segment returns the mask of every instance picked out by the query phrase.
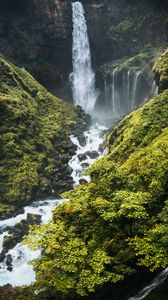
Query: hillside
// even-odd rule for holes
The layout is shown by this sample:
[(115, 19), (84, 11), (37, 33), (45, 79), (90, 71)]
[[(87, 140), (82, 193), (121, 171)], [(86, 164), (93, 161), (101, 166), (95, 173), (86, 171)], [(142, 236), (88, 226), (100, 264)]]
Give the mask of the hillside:
[(55, 196), (64, 191), (72, 187), (72, 180), (70, 176), (71, 171), (67, 164), (75, 149), (68, 135), (73, 134), (80, 135), (87, 126), (88, 118), (81, 109), (68, 104), (53, 96), (43, 87), (27, 72), (23, 69), (18, 67), (1, 55), (0, 56), (0, 140), (1, 138), (0, 150), (0, 219), (14, 212), (16, 208), (21, 207), (37, 197)]
[[(165, 90), (141, 108), (127, 116), (113, 128), (109, 136), (109, 154), (102, 158), (97, 160), (88, 171), (91, 177), (91, 182), (83, 185), (63, 195), (71, 199), (55, 209), (53, 223), (35, 228), (27, 238), (27, 243), (34, 248), (40, 247), (44, 249), (41, 258), (34, 263), (37, 279), (36, 287), (44, 289), (51, 297), (60, 292), (67, 295), (68, 299), (77, 299), (95, 291), (100, 286), (108, 282), (115, 284), (132, 274), (140, 272), (141, 268), (151, 271), (158, 270), (167, 266), (168, 260), (167, 212), (168, 180), (168, 90)], [(154, 67), (155, 72), (161, 73), (160, 62), (168, 56), (166, 51)], [(162, 82), (162, 77), (160, 76), (159, 86)], [(42, 270), (47, 270), (46, 274)], [(93, 297), (90, 299), (98, 299)]]

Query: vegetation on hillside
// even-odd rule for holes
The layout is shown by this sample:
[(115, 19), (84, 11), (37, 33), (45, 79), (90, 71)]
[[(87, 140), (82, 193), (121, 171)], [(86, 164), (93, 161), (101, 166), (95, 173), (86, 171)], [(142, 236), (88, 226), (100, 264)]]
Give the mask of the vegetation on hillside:
[(168, 55), (168, 48), (160, 57), (156, 62), (153, 69), (155, 74), (155, 79), (159, 88), (159, 92), (161, 92), (168, 88)]
[(17, 67), (0, 54), (0, 155), (0, 218), (4, 217), (12, 213), (16, 208), (24, 205), (37, 196), (55, 195), (63, 191), (72, 186), (72, 181), (67, 163), (74, 150), (73, 146), (69, 138), (69, 134), (80, 134), (86, 127), (87, 116), (78, 108), (64, 102), (52, 95), (44, 88), (27, 72), (23, 69)]
[(130, 274), (136, 273), (142, 267), (152, 271), (165, 267), (168, 263), (168, 135), (168, 90), (165, 91), (151, 100), (142, 108), (125, 117), (122, 121), (118, 123), (109, 135), (109, 154), (95, 162), (88, 172), (91, 177), (91, 182), (80, 186), (64, 194), (69, 200), (54, 210), (53, 220), (50, 224), (32, 227), (30, 234), (25, 241), (34, 249), (39, 247), (43, 249), (41, 257), (33, 263), (37, 280), (34, 287), (39, 290), (43, 289), (49, 295), (55, 295), (60, 292), (67, 297), (75, 299), (79, 296), (84, 296), (95, 291), (100, 286), (108, 282), (115, 283), (121, 281)]

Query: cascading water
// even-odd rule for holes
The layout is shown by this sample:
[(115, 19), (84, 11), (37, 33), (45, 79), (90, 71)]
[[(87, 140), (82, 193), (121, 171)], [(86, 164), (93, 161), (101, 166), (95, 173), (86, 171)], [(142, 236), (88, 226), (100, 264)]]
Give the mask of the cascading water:
[(151, 90), (151, 94), (155, 96), (157, 95), (158, 91), (158, 86), (157, 86), (155, 81), (154, 80), (152, 86)]
[[(29, 206), (24, 208), (24, 212), (12, 218), (6, 220), (0, 221), (0, 286), (8, 283), (14, 286), (18, 286), (27, 285), (34, 281), (35, 281), (35, 274), (31, 266), (28, 262), (33, 259), (35, 259), (40, 255), (41, 251), (31, 251), (25, 246), (18, 243), (14, 247), (10, 246), (10, 250), (4, 251), (4, 238), (9, 235), (8, 231), (9, 227), (13, 229), (14, 225), (22, 220), (27, 219), (28, 214), (33, 214), (40, 215), (42, 223), (47, 223), (52, 216), (52, 209), (67, 199), (56, 199), (54, 200), (36, 201)], [(95, 76), (91, 66), (91, 59), (89, 43), (86, 24), (82, 3), (76, 2), (72, 3), (73, 17), (73, 72), (71, 75), (74, 103), (83, 107), (86, 112), (91, 113), (94, 108), (96, 100), (95, 81)], [(100, 156), (99, 146), (103, 141), (104, 132), (106, 128), (95, 123), (88, 131), (84, 133), (85, 141), (83, 146), (81, 146), (77, 138), (73, 136), (69, 137), (77, 147), (77, 151), (73, 158), (70, 160), (69, 165), (72, 169), (72, 177), (74, 180), (74, 185), (78, 185), (82, 179), (88, 181), (89, 177), (81, 174), (85, 168), (94, 162), (96, 158)], [(6, 258), (10, 256), (10, 266), (9, 268)]]
[(114, 68), (106, 73), (104, 77), (104, 107), (101, 108), (104, 109), (106, 114), (112, 118), (119, 118), (128, 113), (137, 107), (143, 104), (148, 100), (157, 95), (157, 89), (158, 91), (155, 81), (150, 77), (141, 70), (135, 72), (132, 70), (122, 70)]
[(131, 108), (132, 110), (135, 106), (136, 100), (136, 93), (140, 77), (141, 73), (141, 71), (139, 71), (134, 74), (133, 85), (132, 97), (131, 102)]
[[(25, 207), (23, 213), (11, 218), (4, 220), (0, 221), (0, 286), (2, 286), (9, 283), (13, 286), (17, 286), (28, 285), (34, 281), (35, 281), (35, 274), (29, 262), (34, 259), (38, 258), (41, 252), (40, 250), (35, 251), (31, 251), (25, 246), (19, 243), (8, 251), (3, 254), (5, 254), (5, 258), (2, 262), (1, 257), (3, 253), (3, 243), (5, 236), (9, 236), (8, 229), (14, 227), (14, 225), (21, 221), (27, 219), (28, 214), (33, 214), (40, 215), (42, 223), (47, 223), (52, 217), (52, 209), (67, 199), (56, 199), (54, 200), (41, 200), (34, 202), (29, 206)], [(82, 174), (85, 168), (93, 163), (97, 157), (101, 156), (102, 154), (99, 150), (99, 146), (103, 141), (103, 137), (106, 129), (103, 125), (96, 124), (92, 125), (90, 129), (84, 133), (84, 144), (85, 145), (81, 146), (77, 138), (71, 135), (70, 138), (77, 147), (76, 153), (69, 162), (69, 165), (72, 169), (72, 177), (74, 181), (75, 186), (79, 184), (80, 180), (84, 180), (89, 181), (89, 177)], [(10, 256), (12, 260), (11, 265), (9, 270), (6, 258)]]
[(129, 104), (130, 92), (130, 76), (131, 72), (130, 69), (127, 73), (127, 94), (126, 92), (127, 100), (127, 104), (129, 108)]
[(90, 48), (87, 30), (87, 26), (84, 14), (84, 10), (82, 4), (79, 2), (72, 3), (73, 23), (73, 44), (72, 51), (73, 73), (69, 76), (72, 82), (72, 86), (73, 100), (75, 105), (80, 105), (86, 112), (91, 114), (94, 108), (97, 99), (95, 87), (95, 75), (92, 69)]
[(167, 268), (164, 270), (155, 278), (154, 279), (151, 283), (144, 288), (135, 296), (128, 299), (129, 300), (141, 300), (146, 298), (146, 296), (150, 294), (152, 290), (153, 290), (161, 284), (167, 279), (168, 275), (168, 268)]
[(114, 116), (115, 116), (115, 115), (117, 112), (117, 105), (116, 101), (115, 86), (115, 76), (117, 72), (118, 67), (117, 69), (116, 67), (113, 71), (112, 76), (112, 112)]

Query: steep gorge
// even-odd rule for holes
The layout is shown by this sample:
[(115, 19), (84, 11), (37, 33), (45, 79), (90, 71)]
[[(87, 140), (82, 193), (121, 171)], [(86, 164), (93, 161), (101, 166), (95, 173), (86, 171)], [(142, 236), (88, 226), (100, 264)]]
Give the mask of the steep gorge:
[[(114, 299), (127, 299), (140, 288), (138, 284), (131, 288), (129, 283), (144, 275), (150, 279), (154, 270), (158, 271), (167, 266), (167, 174), (168, 170), (167, 151), (167, 142), (168, 56), (167, 50), (157, 59), (167, 44), (167, 2), (162, 0), (162, 6), (156, 1), (141, 1), (124, 0), (118, 1), (82, 1), (85, 8), (91, 46), (93, 63), (100, 95), (97, 105), (98, 110), (107, 104), (108, 118), (117, 121), (108, 136), (109, 153), (94, 164), (85, 176), (91, 175), (91, 183), (83, 178), (79, 187), (65, 194), (70, 200), (54, 210), (53, 223), (41, 226), (34, 226), (26, 241), (30, 246), (43, 248), (42, 255), (35, 263), (37, 282), (28, 289), (4, 289), (0, 297), (9, 297), (12, 292), (14, 299), (24, 296), (25, 299), (79, 299), (109, 299), (108, 288)], [(57, 196), (61, 192), (72, 188), (73, 183), (68, 162), (77, 149), (71, 141), (76, 141), (72, 134), (81, 138), (77, 146), (87, 143), (81, 135), (90, 122), (90, 118), (79, 108), (66, 103), (55, 97), (39, 84), (24, 68), (28, 70), (53, 93), (60, 95), (66, 100), (71, 101), (71, 94), (69, 84), (69, 75), (72, 70), (72, 38), (71, 1), (23, 1), (1, 1), (0, 21), (1, 25), (1, 50), (21, 66), (19, 67), (4, 56), (0, 56), (0, 81), (1, 147), (1, 201), (0, 210), (2, 218), (13, 215), (15, 210), (39, 197)], [(128, 115), (121, 122), (117, 119), (140, 106), (153, 96), (153, 98), (144, 106)], [(39, 223), (39, 218), (28, 216), (31, 224)], [(156, 88), (152, 72), (153, 63), (154, 76), (158, 87), (158, 95), (154, 98)], [(22, 222), (15, 227), (17, 237), (21, 227), (26, 225)], [(4, 240), (7, 247), (12, 237), (6, 236)], [(84, 160), (88, 157), (88, 153), (82, 153)], [(85, 161), (82, 170), (89, 164)], [(37, 289), (43, 292), (35, 295)]]

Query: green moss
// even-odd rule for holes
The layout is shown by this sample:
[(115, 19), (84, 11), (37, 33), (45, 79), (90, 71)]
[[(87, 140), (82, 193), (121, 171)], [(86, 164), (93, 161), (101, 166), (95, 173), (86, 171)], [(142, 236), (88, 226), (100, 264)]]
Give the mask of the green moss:
[(147, 45), (141, 52), (134, 56), (124, 58), (120, 60), (118, 66), (119, 70), (132, 70), (133, 72), (138, 71), (140, 70), (144, 72), (150, 70), (153, 65), (156, 60), (160, 54), (162, 50), (161, 48), (154, 48), (150, 45)]
[[(71, 199), (57, 208), (54, 213), (54, 224), (36, 228), (28, 238), (28, 242), (35, 247), (42, 247), (45, 243), (45, 249), (40, 261), (36, 261), (35, 267), (37, 278), (37, 286), (58, 290), (70, 294), (74, 292), (82, 296), (95, 290), (97, 286), (109, 281), (114, 283), (121, 280), (127, 275), (135, 271), (139, 264), (152, 269), (163, 267), (168, 263), (167, 238), (162, 245), (160, 239), (157, 246), (158, 236), (162, 237), (165, 232), (167, 225), (163, 229), (159, 224), (164, 221), (160, 214), (165, 208), (164, 203), (167, 194), (168, 174), (168, 133), (167, 126), (168, 120), (165, 110), (168, 105), (168, 95), (166, 91), (163, 97), (159, 96), (151, 101), (142, 109), (132, 114), (121, 122), (117, 126), (110, 136), (110, 152), (108, 156), (98, 160), (90, 169), (91, 183), (83, 185), (68, 193), (63, 195)], [(158, 109), (163, 119), (163, 123), (158, 117)], [(43, 269), (48, 270), (47, 274), (43, 275)], [(138, 133), (138, 124), (141, 128)], [(153, 234), (154, 228), (158, 229)], [(154, 114), (153, 119), (150, 118)]]
[[(1, 141), (0, 150), (0, 203), (14, 205), (23, 205), (38, 195), (40, 196), (49, 195), (55, 190), (55, 194), (62, 190), (61, 174), (57, 175), (54, 169), (67, 169), (61, 157), (61, 151), (68, 156), (72, 145), (68, 137), (72, 133), (80, 134), (85, 127), (87, 118), (81, 110), (69, 104), (65, 103), (51, 94), (34, 79), (29, 73), (15, 65), (1, 55), (0, 56), (0, 137)], [(68, 188), (72, 181), (68, 172), (65, 176), (67, 179)]]
[(91, 177), (90, 183), (84, 184), (71, 191), (63, 194), (70, 199), (54, 210), (53, 222), (47, 225), (32, 228), (31, 234), (26, 238), (26, 242), (34, 249), (43, 247), (42, 257), (34, 263), (37, 278), (36, 287), (63, 293), (76, 299), (77, 295), (83, 296), (95, 291), (100, 286), (107, 283), (115, 283), (140, 270), (140, 266), (149, 271), (159, 270), (167, 266), (168, 262), (168, 175), (168, 89), (161, 94), (149, 101), (144, 107), (132, 113), (119, 122), (111, 132), (109, 136), (109, 154), (102, 158), (97, 160), (88, 171)]
[(161, 92), (166, 89), (168, 88), (168, 48), (160, 57), (156, 62), (153, 68), (154, 73), (156, 82), (159, 87), (159, 92)]

